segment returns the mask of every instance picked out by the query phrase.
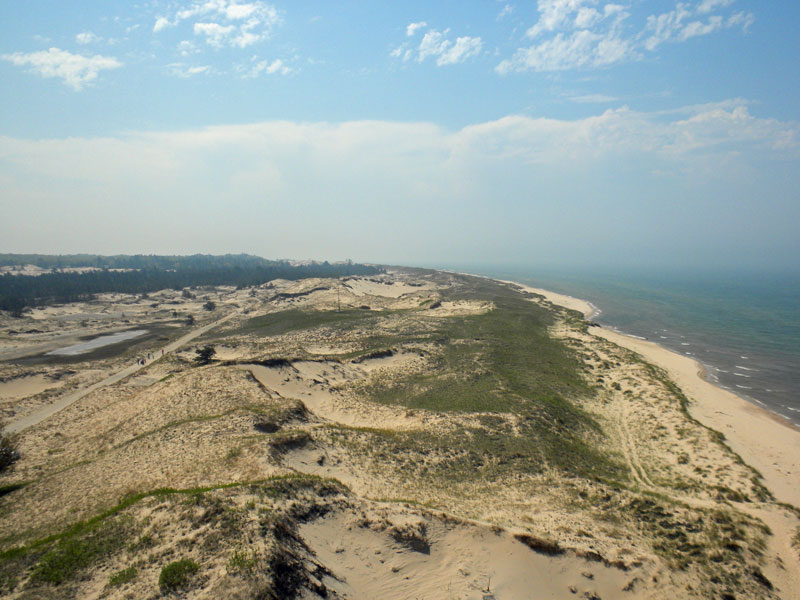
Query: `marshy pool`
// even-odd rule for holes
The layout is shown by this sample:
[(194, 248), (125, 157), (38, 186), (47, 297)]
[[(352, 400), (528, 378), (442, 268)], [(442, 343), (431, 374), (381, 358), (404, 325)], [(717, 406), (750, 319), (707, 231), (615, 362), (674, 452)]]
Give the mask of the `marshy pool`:
[(65, 356), (73, 356), (94, 350), (109, 345), (117, 343), (138, 337), (148, 333), (148, 330), (129, 330), (101, 336), (88, 341), (50, 351), (46, 355)]

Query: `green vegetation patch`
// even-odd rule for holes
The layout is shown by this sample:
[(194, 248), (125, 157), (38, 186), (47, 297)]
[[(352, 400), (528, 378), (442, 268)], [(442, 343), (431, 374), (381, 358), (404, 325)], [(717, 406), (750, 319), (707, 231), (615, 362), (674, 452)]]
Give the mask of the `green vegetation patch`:
[[(600, 424), (577, 403), (592, 393), (582, 378), (582, 366), (576, 354), (563, 342), (550, 336), (549, 328), (557, 322), (553, 311), (534, 304), (506, 286), (465, 277), (441, 294), (445, 300), (490, 301), (496, 308), (483, 314), (432, 318), (423, 311), (407, 315), (407, 323), (392, 336), (385, 333), (368, 339), (367, 346), (394, 347), (427, 341), (436, 345), (432, 368), (382, 378), (378, 377), (356, 388), (374, 402), (439, 412), (480, 413), (481, 427), (466, 427), (444, 435), (421, 432), (362, 431), (362, 435), (377, 439), (369, 441), (398, 459), (418, 463), (418, 470), (451, 479), (490, 478), (512, 472), (537, 473), (553, 466), (569, 474), (615, 479), (624, 477), (623, 469), (600, 451), (603, 435)], [(423, 458), (432, 449), (448, 449), (438, 462)], [(515, 414), (515, 428), (510, 424), (503, 414)]]
[[(209, 526), (212, 531), (223, 537), (234, 533), (239, 524), (239, 513), (232, 509), (221, 499), (207, 494), (212, 491), (240, 487), (262, 497), (279, 499), (303, 497), (318, 498), (347, 493), (347, 488), (338, 482), (314, 476), (293, 474), (252, 482), (238, 482), (200, 488), (182, 489), (164, 488), (130, 496), (112, 508), (89, 519), (75, 524), (64, 531), (20, 547), (10, 548), (0, 553), (0, 594), (15, 591), (27, 578), (26, 589), (39, 589), (43, 586), (62, 586), (76, 580), (87, 570), (97, 565), (110, 556), (123, 552), (135, 554), (153, 545), (151, 536), (142, 536), (134, 519), (123, 511), (146, 498), (182, 498), (193, 527)], [(108, 585), (121, 585), (137, 575), (130, 567), (111, 576)], [(168, 582), (174, 581), (173, 574), (166, 577)]]
[(290, 309), (252, 318), (245, 321), (237, 328), (211, 332), (203, 337), (210, 338), (226, 337), (236, 335), (253, 334), (264, 336), (282, 335), (289, 332), (310, 329), (318, 327), (345, 327), (357, 322), (377, 321), (378, 317), (367, 311), (357, 309), (337, 311), (318, 311), (310, 310)]
[(581, 492), (579, 504), (585, 509), (590, 510), (603, 519), (622, 527), (640, 531), (650, 542), (654, 551), (664, 559), (672, 570), (699, 569), (704, 575), (702, 597), (724, 597), (724, 593), (731, 589), (750, 592), (755, 597), (763, 597), (764, 588), (770, 588), (772, 584), (761, 574), (758, 565), (762, 562), (769, 528), (760, 521), (738, 512), (724, 509), (710, 510), (691, 508), (654, 494), (634, 496), (619, 490), (603, 489), (591, 493)]
[[(449, 300), (475, 300), (492, 302), (496, 308), (483, 314), (434, 319), (426, 319), (424, 313), (419, 316), (426, 321), (409, 336), (399, 332), (394, 339), (380, 339), (383, 346), (398, 345), (412, 341), (432, 341), (440, 348), (433, 372), (411, 375), (383, 384), (379, 383), (367, 390), (374, 401), (436, 411), (483, 412), (514, 412), (529, 410), (547, 413), (554, 422), (559, 420), (569, 425), (591, 426), (591, 418), (564, 398), (588, 394), (589, 390), (581, 377), (581, 364), (572, 351), (561, 341), (552, 338), (547, 329), (556, 322), (553, 313), (526, 300), (517, 293), (501, 285), (470, 279), (464, 285), (444, 291), (443, 296)], [(424, 338), (419, 338), (419, 331), (426, 331)]]
[(136, 566), (131, 566), (115, 573), (110, 576), (108, 585), (111, 587), (117, 587), (133, 581), (136, 577), (138, 572)]
[(84, 527), (76, 527), (54, 544), (39, 557), (31, 576), (31, 583), (46, 583), (57, 585), (71, 579), (80, 571), (90, 566), (104, 556), (117, 551), (125, 545), (133, 529), (131, 520), (119, 517), (105, 521), (93, 523)]
[(162, 568), (159, 578), (159, 586), (162, 591), (169, 592), (185, 588), (190, 581), (192, 577), (199, 569), (199, 565), (190, 559), (184, 559), (170, 563)]
[(402, 474), (408, 482), (425, 481), (428, 486), (450, 486), (468, 482), (486, 484), (502, 482), (505, 477), (523, 474), (535, 475), (554, 468), (570, 475), (602, 479), (622, 480), (626, 474), (624, 467), (600, 452), (597, 445), (588, 442), (578, 435), (565, 431), (555, 432), (521, 423), (515, 432), (504, 418), (498, 423), (491, 423), (492, 416), (481, 416), (482, 427), (462, 427), (443, 433), (421, 430), (398, 431), (394, 430), (332, 426), (328, 430), (332, 442), (352, 450), (358, 455), (368, 456), (376, 470)]

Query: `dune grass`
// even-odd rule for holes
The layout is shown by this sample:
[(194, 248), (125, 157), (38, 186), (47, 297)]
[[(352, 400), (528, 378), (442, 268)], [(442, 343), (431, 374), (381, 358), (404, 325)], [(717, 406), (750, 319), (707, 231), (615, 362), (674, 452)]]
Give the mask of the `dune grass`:
[(291, 332), (321, 327), (343, 327), (358, 322), (363, 322), (379, 318), (376, 314), (366, 310), (358, 309), (348, 309), (340, 311), (331, 310), (327, 311), (295, 309), (289, 309), (248, 319), (238, 326), (232, 329), (222, 329), (208, 333), (203, 338), (208, 339), (249, 334), (264, 336), (280, 335)]
[[(77, 580), (85, 571), (99, 564), (108, 557), (116, 553), (138, 549), (136, 544), (131, 541), (137, 539), (139, 528), (133, 518), (124, 511), (148, 498), (186, 498), (195, 503), (205, 502), (208, 492), (240, 487), (266, 497), (277, 498), (296, 497), (306, 492), (321, 497), (339, 493), (347, 493), (347, 488), (338, 482), (310, 475), (296, 475), (292, 474), (248, 482), (232, 482), (213, 486), (185, 489), (162, 488), (127, 497), (111, 508), (91, 518), (74, 524), (61, 532), (33, 541), (27, 545), (10, 548), (0, 553), (0, 594), (14, 590), (26, 579), (25, 589), (37, 589), (41, 586), (61, 586)], [(112, 576), (109, 585), (119, 585), (129, 580), (130, 573), (123, 570)]]

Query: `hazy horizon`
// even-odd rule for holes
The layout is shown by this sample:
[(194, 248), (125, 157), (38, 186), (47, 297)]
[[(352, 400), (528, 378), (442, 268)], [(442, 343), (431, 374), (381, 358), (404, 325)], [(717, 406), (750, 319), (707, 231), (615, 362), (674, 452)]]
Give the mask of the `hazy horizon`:
[(759, 4), (742, 0), (610, 4), (595, 0), (476, 3), (340, 5), (187, 0), (136, 5), (114, 2), (6, 4), (0, 24), (0, 190), (2, 251), (20, 253), (176, 254), (245, 252), (269, 258), (290, 257), (411, 265), (508, 264), (590, 267), (800, 269), (800, 89), (800, 54), (794, 29), (800, 7), (787, 3)]

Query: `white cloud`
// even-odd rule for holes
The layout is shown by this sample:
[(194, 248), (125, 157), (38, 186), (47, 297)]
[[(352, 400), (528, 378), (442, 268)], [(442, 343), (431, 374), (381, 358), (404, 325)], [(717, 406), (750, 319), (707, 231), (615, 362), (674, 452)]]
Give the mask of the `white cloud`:
[(0, 56), (4, 60), (8, 61), (17, 66), (30, 66), (32, 71), (46, 78), (60, 78), (65, 83), (77, 91), (82, 90), (84, 86), (96, 79), (100, 71), (114, 69), (124, 65), (115, 58), (98, 55), (87, 57), (56, 48), (51, 48), (46, 51), (41, 51), (25, 54), (21, 53), (7, 54)]
[[(179, 131), (128, 133), (111, 137), (23, 140), (0, 136), (0, 178), (12, 218), (0, 221), (0, 235), (9, 245), (68, 244), (75, 239), (91, 239), (93, 244), (134, 252), (170, 243), (182, 252), (251, 250), (268, 255), (345, 256), (349, 253), (379, 262), (417, 250), (416, 261), (487, 258), (560, 256), (578, 244), (579, 254), (595, 254), (638, 235), (642, 242), (619, 250), (619, 257), (658, 245), (656, 254), (694, 251), (686, 227), (696, 228), (698, 245), (720, 230), (696, 215), (712, 215), (728, 223), (737, 211), (745, 228), (761, 224), (796, 241), (797, 203), (785, 191), (799, 186), (800, 125), (751, 116), (744, 101), (733, 101), (655, 114), (619, 108), (572, 120), (511, 116), (450, 131), (434, 124), (367, 121), (336, 123), (267, 122)], [(750, 252), (741, 236), (732, 236), (728, 248)], [(102, 223), (122, 220), (127, 225), (108, 234)], [(454, 256), (443, 256), (442, 230)], [(774, 222), (763, 218), (776, 205)]]
[(507, 16), (513, 13), (514, 8), (513, 6), (509, 4), (505, 4), (498, 15), (497, 16), (497, 20), (501, 20)]
[(174, 13), (173, 18), (160, 17), (156, 20), (153, 31), (157, 32), (169, 26), (175, 26), (185, 21), (193, 21), (192, 29), (195, 34), (203, 37), (210, 46), (219, 47), (226, 45), (233, 47), (244, 48), (263, 41), (269, 37), (274, 28), (283, 22), (279, 12), (273, 5), (258, 1), (244, 3), (233, 0), (197, 0)]
[(445, 37), (449, 31), (440, 32), (436, 30), (431, 30), (424, 35), (418, 49), (418, 55), (417, 60), (421, 62), (430, 56), (437, 56), (442, 54), (450, 43)]
[(620, 100), (616, 97), (600, 94), (589, 94), (587, 95), (582, 95), (569, 97), (573, 102), (584, 103), (611, 103)]
[(166, 66), (172, 75), (182, 78), (189, 78), (198, 75), (211, 73), (211, 65), (197, 65), (193, 66), (182, 63), (172, 63)]
[(422, 28), (427, 27), (427, 23), (423, 21), (419, 22), (411, 23), (406, 27), (406, 35), (411, 38), (416, 32), (417, 30)]
[(90, 31), (77, 34), (75, 39), (78, 44), (85, 45), (102, 41), (103, 38), (97, 35)]
[(153, 28), (154, 33), (158, 32), (168, 27), (176, 25), (167, 18), (165, 17), (158, 17), (155, 22)]
[(683, 22), (693, 14), (688, 10), (687, 5), (679, 3), (674, 10), (658, 15), (651, 15), (647, 17), (646, 31), (650, 31), (653, 33), (647, 39), (644, 44), (646, 49), (652, 51), (660, 44), (676, 36), (683, 26)]
[(498, 73), (503, 74), (513, 71), (533, 70), (540, 71), (553, 71), (586, 67), (599, 67), (620, 62), (634, 55), (635, 51), (629, 41), (613, 35), (602, 35), (584, 29), (565, 34), (560, 32), (551, 38), (531, 47), (519, 49), (511, 59), (503, 61), (495, 67)]
[(465, 36), (458, 37), (454, 43), (446, 48), (437, 59), (436, 63), (440, 66), (459, 63), (473, 56), (477, 56), (480, 52), (482, 47), (482, 42), (480, 37), (474, 37)]
[(699, 5), (695, 6), (679, 2), (674, 10), (657, 15), (648, 16), (645, 32), (650, 32), (644, 43), (645, 49), (652, 51), (662, 43), (669, 42), (684, 41), (694, 37), (706, 35), (724, 28), (740, 26), (744, 32), (751, 26), (754, 20), (752, 13), (741, 12), (731, 15), (727, 19), (722, 14), (709, 14), (718, 8), (724, 8), (732, 4), (734, 0), (703, 0)]
[(596, 25), (603, 17), (595, 8), (581, 7), (578, 11), (577, 15), (575, 16), (574, 25), (577, 28), (583, 29), (590, 28)]
[(732, 4), (734, 0), (702, 0), (697, 8), (697, 12), (701, 14), (707, 14), (714, 10), (718, 7), (723, 8), (728, 6)]
[(247, 78), (255, 78), (261, 75), (271, 75), (275, 74), (286, 75), (294, 71), (280, 59), (275, 59), (271, 61), (265, 60), (259, 60), (254, 56), (251, 61), (253, 64), (246, 68), (239, 67), (239, 71), (243, 72), (243, 76)]
[(217, 47), (221, 47), (235, 31), (237, 29), (232, 25), (223, 26), (217, 23), (207, 23), (199, 22), (194, 24), (193, 29), (195, 35), (201, 35), (205, 36), (206, 42), (211, 45)]
[(186, 40), (182, 40), (177, 44), (177, 49), (182, 56), (187, 57), (200, 52), (196, 45), (192, 41)]
[(534, 38), (545, 32), (551, 32), (561, 28), (568, 23), (570, 19), (575, 13), (579, 13), (588, 4), (593, 4), (594, 0), (538, 0), (538, 9), (540, 17), (536, 24), (529, 28), (526, 34), (529, 37)]
[(721, 16), (711, 16), (706, 24), (700, 21), (694, 21), (687, 24), (680, 32), (680, 39), (685, 40), (697, 36), (706, 35), (715, 31), (723, 27), (723, 20)]
[[(482, 48), (482, 41), (480, 37), (473, 37), (467, 36), (457, 37), (454, 41), (448, 38), (450, 30), (439, 31), (432, 28), (425, 33), (416, 49), (410, 48), (405, 43), (389, 52), (391, 57), (400, 58), (405, 62), (415, 57), (418, 62), (422, 62), (429, 58), (435, 58), (438, 66), (457, 64), (479, 54)], [(424, 25), (419, 23), (411, 25)]]
[(604, 3), (600, 0), (538, 0), (537, 7), (540, 18), (526, 31), (526, 36), (534, 40), (533, 46), (519, 48), (512, 57), (501, 61), (496, 67), (497, 72), (503, 74), (513, 71), (535, 70), (542, 71), (600, 67), (641, 58), (644, 52), (653, 52), (664, 42), (679, 42), (739, 25), (746, 32), (754, 20), (753, 14), (744, 12), (728, 15), (718, 12), (732, 5), (735, 0), (701, 0), (697, 2), (676, 1), (673, 9), (663, 13), (648, 15), (638, 34), (632, 34), (631, 15), (624, 4)]
[(539, 20), (527, 30), (526, 36), (535, 40), (532, 46), (519, 48), (511, 58), (502, 61), (494, 68), (500, 74), (527, 70), (548, 71), (605, 66), (637, 57), (637, 53), (631, 40), (623, 36), (624, 23), (630, 15), (622, 5), (606, 4), (598, 11), (596, 0), (538, 0)]
[(751, 13), (747, 13), (742, 11), (734, 14), (729, 17), (726, 26), (731, 27), (740, 26), (744, 32), (748, 32), (749, 29), (755, 21), (755, 16)]

